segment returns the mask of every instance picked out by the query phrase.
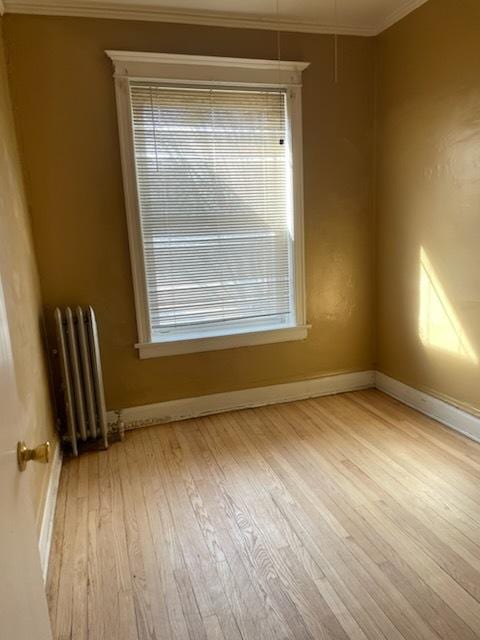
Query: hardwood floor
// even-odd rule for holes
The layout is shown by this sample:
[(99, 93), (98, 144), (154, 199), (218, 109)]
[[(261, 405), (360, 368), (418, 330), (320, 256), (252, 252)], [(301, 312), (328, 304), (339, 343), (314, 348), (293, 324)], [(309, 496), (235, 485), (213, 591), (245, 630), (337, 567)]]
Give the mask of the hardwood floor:
[(480, 446), (374, 390), (224, 414), (139, 430), (105, 452), (88, 454), (65, 463), (61, 478), (48, 583), (49, 606), (56, 639), (122, 640), (169, 639), (235, 640), (304, 639), (473, 640), (480, 637)]

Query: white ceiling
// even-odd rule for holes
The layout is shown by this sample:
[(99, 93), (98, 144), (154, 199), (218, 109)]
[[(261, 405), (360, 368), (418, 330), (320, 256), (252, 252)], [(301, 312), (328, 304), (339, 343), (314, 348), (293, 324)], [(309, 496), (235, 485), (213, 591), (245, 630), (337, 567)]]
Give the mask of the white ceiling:
[(371, 35), (377, 34), (423, 4), (427, 0), (4, 0), (5, 11), (15, 13), (33, 13), (63, 15), (87, 15), (103, 17), (128, 18), (243, 27), (252, 27), (322, 33), (338, 32), (344, 34)]

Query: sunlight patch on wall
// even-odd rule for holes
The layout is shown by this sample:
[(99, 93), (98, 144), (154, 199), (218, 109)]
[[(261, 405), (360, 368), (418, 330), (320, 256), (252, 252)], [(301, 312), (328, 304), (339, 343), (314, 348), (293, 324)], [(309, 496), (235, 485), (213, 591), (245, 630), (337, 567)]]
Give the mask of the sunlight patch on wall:
[(452, 307), (424, 249), (421, 246), (420, 255), (420, 294), (419, 317), (419, 335), (423, 344), (428, 347), (433, 347), (455, 355), (477, 364), (478, 358), (467, 337)]

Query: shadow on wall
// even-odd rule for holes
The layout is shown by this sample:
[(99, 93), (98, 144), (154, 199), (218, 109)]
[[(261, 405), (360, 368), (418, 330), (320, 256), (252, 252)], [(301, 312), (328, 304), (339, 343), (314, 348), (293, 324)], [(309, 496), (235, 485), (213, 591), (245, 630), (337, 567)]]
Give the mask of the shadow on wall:
[(420, 339), (424, 346), (440, 350), (459, 357), (474, 364), (478, 364), (478, 357), (462, 327), (454, 310), (435, 272), (425, 249), (420, 247), (419, 316), (418, 330)]

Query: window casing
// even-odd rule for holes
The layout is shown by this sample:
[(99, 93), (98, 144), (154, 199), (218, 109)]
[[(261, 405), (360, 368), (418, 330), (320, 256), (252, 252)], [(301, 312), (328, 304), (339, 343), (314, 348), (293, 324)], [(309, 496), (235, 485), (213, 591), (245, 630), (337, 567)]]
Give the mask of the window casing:
[(140, 358), (306, 338), (303, 253), (303, 209), (301, 147), (301, 72), (307, 64), (280, 62), (121, 52), (107, 52), (114, 63), (123, 172), (138, 328)]

